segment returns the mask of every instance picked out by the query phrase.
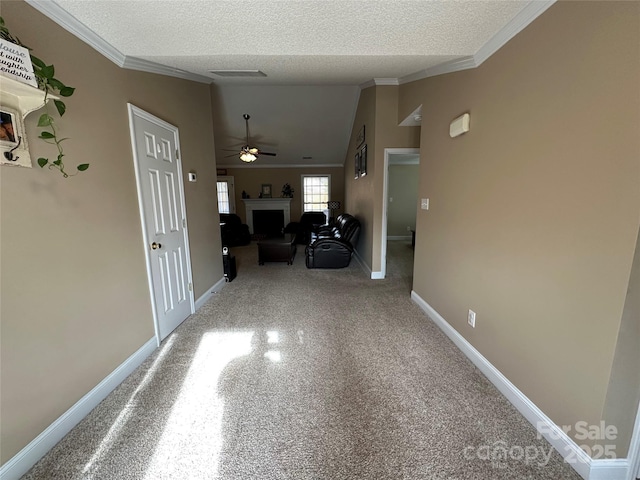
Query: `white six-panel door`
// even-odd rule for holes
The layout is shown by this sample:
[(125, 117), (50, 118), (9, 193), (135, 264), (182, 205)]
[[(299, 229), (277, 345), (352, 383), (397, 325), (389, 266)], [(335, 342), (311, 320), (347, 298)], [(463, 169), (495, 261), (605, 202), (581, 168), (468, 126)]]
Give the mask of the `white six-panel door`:
[(177, 128), (128, 103), (130, 125), (139, 199), (151, 293), (155, 319), (156, 336), (160, 342), (195, 310), (191, 285), (191, 273), (188, 247), (182, 176), (179, 152), (179, 137)]

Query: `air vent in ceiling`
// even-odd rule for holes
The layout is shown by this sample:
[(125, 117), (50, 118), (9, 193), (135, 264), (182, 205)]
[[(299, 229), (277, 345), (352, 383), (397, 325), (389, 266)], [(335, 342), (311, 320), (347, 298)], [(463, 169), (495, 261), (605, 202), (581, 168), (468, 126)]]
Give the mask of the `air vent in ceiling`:
[(210, 73), (217, 76), (224, 77), (266, 77), (267, 75), (261, 71), (257, 70), (211, 70)]

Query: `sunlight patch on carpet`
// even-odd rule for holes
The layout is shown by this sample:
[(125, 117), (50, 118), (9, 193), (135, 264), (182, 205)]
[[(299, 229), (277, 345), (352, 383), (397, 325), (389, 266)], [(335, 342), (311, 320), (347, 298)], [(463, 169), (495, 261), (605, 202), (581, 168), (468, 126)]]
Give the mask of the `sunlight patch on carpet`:
[(165, 478), (177, 479), (216, 478), (223, 439), (222, 426), (224, 403), (218, 392), (218, 384), (221, 373), (232, 360), (250, 354), (252, 350), (253, 331), (243, 332), (208, 332), (204, 334), (195, 354), (178, 396), (173, 406), (144, 478), (150, 480)]

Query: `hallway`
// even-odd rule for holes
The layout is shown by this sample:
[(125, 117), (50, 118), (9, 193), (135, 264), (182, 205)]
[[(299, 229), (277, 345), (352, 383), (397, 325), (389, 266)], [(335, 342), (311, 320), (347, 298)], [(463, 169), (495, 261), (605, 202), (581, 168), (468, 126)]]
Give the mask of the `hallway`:
[(163, 342), (162, 346), (23, 478), (28, 479), (332, 479), (579, 479), (545, 441), (536, 438), (536, 431), (474, 367), (409, 298), (412, 249), (404, 242), (390, 242), (387, 280), (370, 281), (355, 261), (342, 270), (307, 270), (304, 265), (304, 254), (300, 248), (292, 266), (277, 262), (258, 267), (256, 244), (232, 249), (238, 264), (238, 275)]

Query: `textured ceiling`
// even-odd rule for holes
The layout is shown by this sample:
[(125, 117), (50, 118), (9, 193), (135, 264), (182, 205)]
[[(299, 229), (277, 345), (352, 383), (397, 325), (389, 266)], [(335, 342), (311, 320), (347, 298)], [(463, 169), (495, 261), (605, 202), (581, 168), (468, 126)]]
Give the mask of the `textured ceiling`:
[[(224, 148), (244, 144), (244, 113), (250, 114), (251, 141), (266, 150), (278, 152), (278, 157), (261, 157), (255, 166), (332, 165), (344, 163), (360, 87), (373, 84), (397, 84), (427, 76), (476, 67), (552, 4), (554, 0), (257, 0), (251, 1), (185, 0), (25, 0), (122, 67), (176, 76), (212, 84), (217, 165), (243, 165), (237, 157), (226, 158)], [(210, 70), (260, 70), (267, 76), (259, 78), (224, 78), (211, 74)], [(402, 125), (419, 125), (419, 116), (411, 115)]]
[(252, 1), (172, 0), (149, 1), (143, 0), (56, 0), (57, 4), (123, 54), (214, 78), (217, 83), (238, 83), (238, 79), (219, 79), (208, 73), (214, 69), (257, 69), (266, 73), (267, 78), (239, 80), (251, 84), (361, 84), (375, 78), (398, 78), (454, 59), (473, 55), (518, 14), (530, 1), (436, 0), (363, 0), (357, 1), (335, 0), (256, 0)]

